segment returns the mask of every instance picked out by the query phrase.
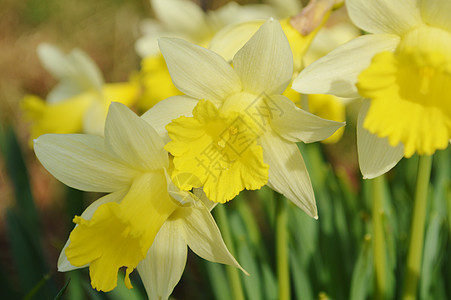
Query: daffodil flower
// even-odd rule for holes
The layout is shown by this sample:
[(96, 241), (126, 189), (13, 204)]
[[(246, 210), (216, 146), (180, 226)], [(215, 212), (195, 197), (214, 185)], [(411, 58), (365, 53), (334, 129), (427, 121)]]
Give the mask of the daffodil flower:
[(202, 186), (208, 198), (216, 202), (224, 202), (231, 199), (243, 189), (255, 189), (267, 184), (275, 190), (283, 194), (313, 217), (318, 217), (313, 191), (308, 173), (296, 143), (301, 141), (307, 143), (325, 139), (345, 124), (319, 118), (298, 108), (287, 98), (281, 95), (291, 80), (293, 69), (293, 60), (289, 44), (278, 22), (270, 18), (236, 54), (233, 59), (233, 67), (219, 55), (209, 50), (179, 39), (169, 38), (160, 38), (160, 47), (175, 85), (188, 96), (176, 96), (162, 101), (142, 117), (162, 131), (161, 126), (175, 120), (166, 127), (172, 140), (166, 147), (174, 156), (175, 174), (192, 173), (197, 181), (184, 181), (183, 189)]
[(241, 268), (228, 251), (207, 206), (189, 192), (180, 191), (172, 182), (168, 174), (170, 165), (168, 154), (163, 148), (164, 142), (155, 130), (146, 122), (120, 103), (112, 103), (105, 124), (105, 137), (85, 134), (46, 134), (35, 140), (34, 148), (37, 156), (43, 165), (58, 179), (69, 186), (80, 190), (109, 193), (89, 206), (81, 215), (74, 218), (76, 224), (60, 256), (57, 268), (61, 271), (68, 271), (77, 268), (89, 266), (92, 288), (103, 291), (110, 291), (116, 287), (118, 268), (126, 267), (125, 283), (128, 288), (132, 286), (128, 275), (137, 267), (151, 299), (167, 299), (182, 275), (186, 260), (187, 245), (200, 256), (210, 261), (230, 264)]
[(347, 0), (346, 4), (351, 19), (358, 27), (372, 34), (361, 36), (345, 44), (306, 68), (294, 82), (293, 88), (304, 93), (326, 93), (344, 97), (366, 97), (360, 110), (357, 130), (359, 162), (364, 178), (372, 178), (383, 174), (395, 166), (403, 156), (409, 157), (416, 153), (423, 155), (432, 155), (436, 150), (446, 148), (451, 137), (451, 95), (449, 91), (451, 80), (451, 17), (451, 1), (431, 1)]
[(24, 110), (25, 118), (32, 122), (31, 129), (31, 141), (44, 133), (74, 133), (81, 132), (102, 135), (109, 104), (113, 101), (121, 102), (129, 106), (133, 104), (137, 97), (139, 87), (133, 83), (115, 83), (105, 84), (100, 71), (92, 60), (81, 50), (75, 49), (66, 55), (57, 48), (48, 44), (40, 44), (37, 50), (39, 58), (44, 66), (59, 82), (50, 92), (46, 101), (34, 95), (26, 95), (22, 103), (22, 109)]

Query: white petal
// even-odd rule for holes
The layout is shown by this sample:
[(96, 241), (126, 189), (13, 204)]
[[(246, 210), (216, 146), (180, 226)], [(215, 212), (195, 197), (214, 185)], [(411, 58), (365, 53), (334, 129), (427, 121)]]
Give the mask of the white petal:
[(274, 17), (274, 9), (268, 5), (262, 4), (252, 4), (240, 5), (233, 1), (227, 3), (219, 8), (215, 10), (211, 10), (207, 12), (208, 21), (214, 29), (219, 29), (223, 28), (227, 25), (242, 22), (255, 20), (259, 19), (263, 20), (261, 24), (270, 17)]
[(71, 80), (63, 79), (49, 92), (46, 99), (48, 103), (56, 103), (63, 100), (73, 97), (84, 92), (85, 92), (85, 88), (81, 87), (77, 84)]
[(160, 229), (145, 259), (139, 263), (137, 268), (149, 298), (150, 299), (168, 299), (174, 288), (181, 278), (186, 263), (187, 253), (187, 246), (183, 234), (183, 230), (179, 229), (180, 221), (171, 221), (167, 220)]
[(163, 141), (156, 131), (145, 121), (140, 118), (127, 107), (120, 103), (111, 103), (105, 126), (105, 142), (108, 148), (112, 150), (116, 155), (139, 170), (154, 170), (168, 167), (168, 153), (163, 149), (164, 145)]
[(143, 36), (138, 39), (135, 43), (135, 49), (138, 55), (142, 58), (153, 55), (157, 55), (161, 53), (160, 52), (158, 45), (157, 39), (162, 36), (172, 36), (168, 31), (164, 30), (160, 23), (153, 19), (147, 19), (140, 22), (140, 28)]
[[(101, 99), (95, 99), (96, 95), (93, 95), (92, 103), (86, 111), (83, 117), (83, 132), (88, 134), (92, 134), (102, 136), (104, 135), (104, 130), (105, 122), (108, 110), (108, 106), (107, 103), (101, 101)], [(100, 93), (97, 97), (101, 97)]]
[(370, 33), (385, 33), (401, 35), (407, 31), (417, 26), (422, 23), (418, 0), (404, 0), (400, 1), (386, 0), (346, 0), (346, 6), (351, 20), (359, 27)]
[(264, 162), (269, 165), (269, 177), (268, 186), (282, 194), (312, 217), (317, 218), (317, 211), (315, 199), (309, 175), (301, 154), (296, 144), (285, 140), (275, 133), (266, 132), (259, 140), (263, 148), (264, 154)]
[(266, 101), (272, 101), (274, 105), (278, 106), (280, 113), (273, 114), (270, 123), (271, 121), (271, 126), (279, 135), (288, 140), (293, 142), (297, 142), (301, 141), (305, 143), (309, 143), (324, 140), (333, 134), (336, 130), (345, 125), (345, 123), (328, 120), (324, 119), (298, 108), (293, 102), (284, 96), (280, 95), (266, 97)]
[(161, 38), (159, 41), (161, 51), (165, 59), (174, 85), (181, 91), (186, 94), (197, 99), (218, 100), (222, 100), (228, 96), (241, 90), (241, 84), (238, 76), (230, 65), (219, 55), (209, 50), (176, 38)]
[(264, 23), (257, 32), (252, 37), (237, 53), (233, 59), (233, 64), (236, 71), (240, 77), (245, 91), (260, 94), (264, 92), (267, 94), (281, 94), (286, 88), (291, 80), (293, 72), (293, 58), (290, 46), (286, 37), (278, 21), (271, 19)]
[(214, 220), (209, 211), (206, 207), (198, 208), (200, 207), (186, 207), (188, 208), (179, 209), (184, 211), (184, 218), (180, 220), (183, 222), (183, 228), (185, 229), (186, 241), (191, 250), (201, 257), (212, 262), (222, 263), (234, 266), (240, 269), (247, 274), (247, 273), (239, 264), (228, 250), (223, 240), (220, 232)]
[(447, 0), (437, 0), (433, 1), (427, 0), (421, 0), (421, 11), (424, 21), (428, 24), (435, 26), (441, 27), (451, 32), (451, 18), (450, 14), (451, 10), (451, 1)]
[(182, 206), (191, 206), (197, 199), (195, 200), (192, 193), (187, 191), (181, 190), (175, 185), (168, 173), (166, 169), (164, 169), (164, 171), (166, 178), (167, 188), (167, 192), (171, 198), (177, 202)]
[(340, 97), (351, 98), (359, 97), (356, 86), (357, 78), (361, 71), (369, 66), (374, 55), (383, 51), (394, 51), (399, 42), (399, 37), (394, 35), (379, 34), (375, 35), (367, 35), (359, 37), (339, 47), (320, 59), (305, 68), (294, 81), (292, 88), (299, 92), (307, 94), (332, 94)]
[(167, 131), (165, 127), (173, 120), (181, 116), (192, 117), (192, 111), (198, 102), (198, 100), (190, 97), (181, 95), (183, 96), (174, 96), (161, 101), (156, 104), (140, 117), (144, 120), (150, 124), (165, 141), (165, 142), (169, 142), (169, 137)]
[(244, 22), (236, 24), (232, 24), (223, 28), (217, 33), (215, 35), (210, 42), (209, 49), (217, 53), (223, 57), (227, 61), (231, 61), (236, 53), (242, 48), (264, 23), (266, 21), (260, 20), (256, 20), (252, 21)]
[(165, 29), (175, 32), (182, 32), (186, 34), (195, 36), (206, 29), (207, 25), (205, 21), (205, 14), (199, 6), (192, 1), (186, 0), (152, 0), (152, 7), (158, 20), (164, 25)]
[[(86, 220), (90, 220), (95, 212), (99, 206), (105, 203), (111, 202), (115, 202), (119, 203), (123, 199), (127, 193), (127, 190), (124, 190), (116, 192), (107, 195), (97, 200), (87, 207), (80, 217), (84, 218)], [(87, 267), (85, 266), (77, 267), (72, 265), (68, 260), (65, 254), (65, 250), (71, 241), (68, 239), (60, 254), (58, 261), (58, 271), (63, 272), (69, 271), (80, 268)]]
[(278, 14), (278, 18), (281, 19), (288, 17), (293, 16), (297, 14), (301, 11), (302, 7), (302, 1), (296, 0), (267, 0), (263, 2), (270, 4)]
[(102, 192), (112, 192), (128, 187), (133, 179), (137, 174), (136, 172), (111, 155), (105, 148), (103, 137), (83, 134), (44, 134), (34, 141), (34, 149), (38, 158), (43, 165), (52, 175), (65, 184), (71, 187), (85, 191)]
[(371, 133), (367, 130), (363, 128), (363, 123), (369, 107), (370, 101), (366, 99), (363, 103), (359, 113), (357, 127), (357, 141), (359, 165), (364, 179), (371, 179), (386, 173), (396, 165), (402, 158), (404, 154), (404, 148), (402, 144), (395, 147), (390, 146), (387, 138), (381, 138)]
[(75, 49), (66, 55), (56, 47), (49, 44), (39, 44), (37, 51), (39, 57), (44, 67), (56, 78), (69, 80), (82, 89), (87, 90), (92, 88), (96, 89), (100, 89), (103, 83), (103, 78), (100, 71), (92, 59), (85, 53), (79, 49)]
[(218, 203), (209, 200), (202, 188), (193, 188), (193, 192), (194, 196), (198, 198), (209, 211), (211, 211)]

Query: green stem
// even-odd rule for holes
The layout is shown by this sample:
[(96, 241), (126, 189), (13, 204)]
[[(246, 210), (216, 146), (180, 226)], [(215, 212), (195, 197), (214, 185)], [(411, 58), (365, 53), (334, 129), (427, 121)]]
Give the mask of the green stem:
[(410, 242), (407, 260), (407, 267), (405, 277), (403, 295), (402, 299), (407, 300), (416, 299), (417, 291), (417, 287), (419, 279), (421, 267), (424, 242), (424, 235), (427, 203), (428, 189), (430, 177), (432, 161), (432, 156), (421, 156), (419, 161), (416, 190), (414, 207), (412, 224), (410, 238)]
[(373, 249), (374, 257), (375, 279), (376, 290), (375, 290), (375, 300), (386, 299), (387, 292), (386, 281), (386, 259), (385, 238), (383, 221), (384, 215), (384, 176), (380, 176), (372, 180), (373, 206)]
[[(234, 247), (228, 219), (225, 208), (223, 204), (218, 204), (214, 210), (217, 221), (221, 230), (222, 235), (225, 243), (232, 254), (236, 253)], [(244, 300), (244, 294), (240, 278), (239, 271), (235, 266), (226, 265), (226, 270), (231, 286), (233, 297), (233, 299), (240, 300)]]
[(279, 290), (279, 300), (290, 300), (290, 282), (288, 248), (288, 239), (287, 216), (287, 209), (288, 204), (286, 199), (280, 195), (278, 195), (276, 201), (277, 199), (276, 208), (276, 243), (277, 265), (278, 284)]

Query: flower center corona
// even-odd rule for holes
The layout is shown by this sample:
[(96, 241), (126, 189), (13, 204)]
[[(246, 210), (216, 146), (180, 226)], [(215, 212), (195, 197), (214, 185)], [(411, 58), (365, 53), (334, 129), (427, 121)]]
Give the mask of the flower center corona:
[(266, 184), (268, 179), (268, 167), (263, 161), (263, 152), (261, 146), (257, 145), (260, 130), (247, 115), (233, 111), (223, 112), (218, 110), (211, 102), (201, 100), (193, 111), (193, 118), (181, 117), (175, 120), (166, 127), (172, 140), (165, 148), (174, 156), (174, 163), (175, 169), (172, 176), (178, 179), (173, 181), (183, 190), (189, 190), (194, 187), (203, 187), (208, 198), (213, 201), (222, 203), (231, 200), (243, 189), (257, 189)]

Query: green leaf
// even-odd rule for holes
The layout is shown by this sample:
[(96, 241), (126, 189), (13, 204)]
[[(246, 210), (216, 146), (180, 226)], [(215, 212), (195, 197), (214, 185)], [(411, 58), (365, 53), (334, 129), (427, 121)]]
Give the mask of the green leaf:
[(262, 287), (260, 271), (258, 267), (259, 262), (256, 261), (256, 256), (252, 253), (250, 248), (247, 242), (243, 242), (238, 245), (238, 261), (240, 261), (243, 267), (251, 275), (247, 276), (242, 273), (242, 280), (244, 285), (244, 289), (247, 296), (246, 299), (253, 300), (259, 300), (264, 299), (262, 296)]
[[(42, 279), (46, 276), (48, 269), (39, 246), (37, 244), (35, 236), (32, 236), (26, 222), (24, 222), (22, 218), (18, 217), (16, 212), (8, 209), (6, 216), (7, 233), (9, 237), (11, 251), (13, 258), (13, 260), (19, 279), (21, 290), (28, 293), (34, 289), (36, 285), (40, 283)], [(52, 297), (51, 295), (57, 294), (52, 282), (48, 282), (48, 278), (44, 282), (46, 289), (39, 289), (36, 293), (36, 299), (48, 299)]]
[(66, 291), (69, 285), (71, 280), (70, 281), (70, 277), (66, 282), (66, 283), (63, 287), (55, 297), (54, 300), (60, 300)]
[(278, 297), (278, 289), (277, 280), (273, 272), (270, 267), (268, 263), (264, 263), (260, 265), (262, 270), (263, 284), (264, 294), (266, 297), (266, 299), (277, 299)]
[(370, 239), (370, 237), (366, 236), (364, 241), (356, 264), (354, 269), (352, 278), (351, 287), (350, 300), (366, 300), (373, 283), (372, 277), (373, 273), (373, 268), (372, 249)]
[[(106, 293), (110, 299), (117, 300), (127, 299), (128, 300), (143, 300), (147, 298), (140, 292), (138, 288), (135, 287), (133, 289), (129, 289), (125, 286), (124, 279), (125, 276), (123, 272), (119, 272), (118, 277), (118, 282), (117, 287), (110, 292)], [(136, 284), (137, 283), (133, 283), (134, 287)]]
[(314, 299), (312, 288), (312, 283), (311, 283), (308, 275), (305, 271), (304, 267), (299, 261), (295, 251), (290, 251), (290, 258), (291, 266), (292, 278), (295, 294), (297, 295), (297, 299), (307, 300)]
[(27, 294), (23, 299), (24, 300), (29, 300), (39, 296), (38, 295), (42, 288), (45, 284), (51, 277), (50, 274), (46, 274)]
[(208, 273), (208, 278), (210, 279), (210, 283), (216, 300), (227, 300), (232, 299), (231, 290), (229, 284), (228, 279), (226, 275), (224, 266), (216, 263), (208, 262), (210, 261), (205, 261), (205, 265)]

